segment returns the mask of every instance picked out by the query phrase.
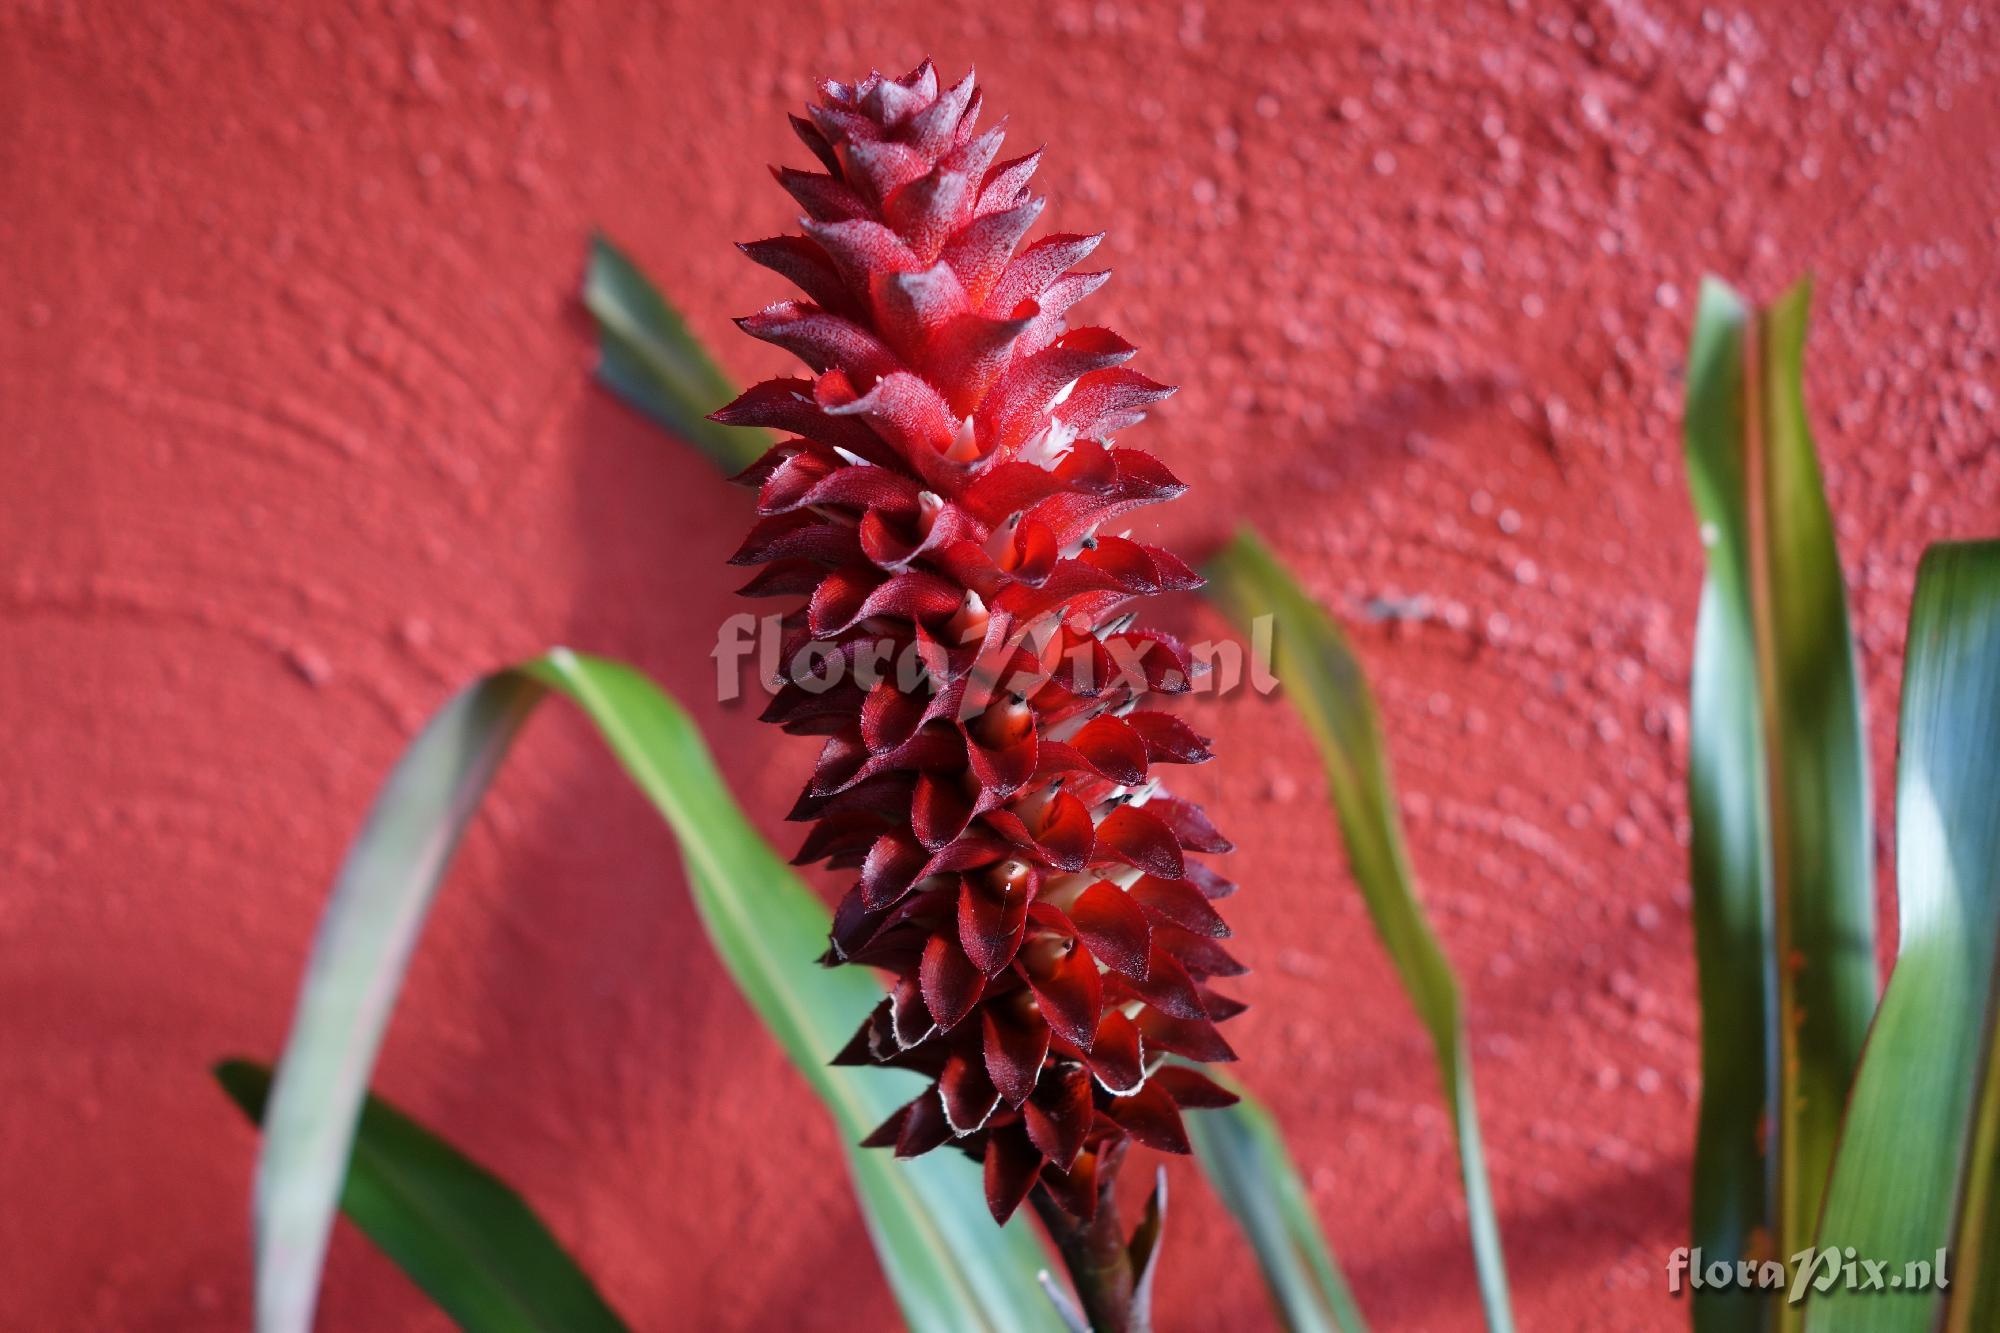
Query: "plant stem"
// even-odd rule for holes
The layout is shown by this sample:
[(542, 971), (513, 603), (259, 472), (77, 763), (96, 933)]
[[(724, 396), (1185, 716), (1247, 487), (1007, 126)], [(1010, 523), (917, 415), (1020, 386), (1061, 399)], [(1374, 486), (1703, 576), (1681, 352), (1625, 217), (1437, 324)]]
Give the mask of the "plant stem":
[(1084, 1313), (1094, 1333), (1150, 1333), (1146, 1320), (1133, 1309), (1134, 1279), (1127, 1242), (1116, 1199), (1117, 1178), (1129, 1141), (1107, 1146), (1098, 1162), (1096, 1176), (1097, 1203), (1093, 1218), (1081, 1224), (1039, 1184), (1030, 1195), (1037, 1212), (1062, 1257)]

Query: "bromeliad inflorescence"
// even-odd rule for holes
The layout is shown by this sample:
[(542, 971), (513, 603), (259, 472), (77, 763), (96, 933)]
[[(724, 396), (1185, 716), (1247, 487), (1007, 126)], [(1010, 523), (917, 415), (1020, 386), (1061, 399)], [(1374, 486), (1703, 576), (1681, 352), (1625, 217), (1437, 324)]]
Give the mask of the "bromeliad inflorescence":
[(951, 1143), (983, 1159), (990, 1210), (1004, 1221), (1039, 1184), (1038, 1205), (1089, 1222), (1129, 1141), (1186, 1153), (1180, 1108), (1227, 1105), (1230, 1094), (1168, 1053), (1208, 1062), (1234, 1058), (1215, 1025), (1242, 1007), (1209, 988), (1209, 979), (1242, 971), (1216, 941), (1228, 932), (1211, 904), (1233, 886), (1188, 855), (1229, 849), (1197, 807), (1163, 793), (1149, 766), (1207, 760), (1206, 742), (1149, 697), (1187, 690), (1193, 664), (1173, 638), (1132, 626), (1131, 599), (1201, 582), (1175, 555), (1101, 529), (1122, 514), (1185, 489), (1155, 458), (1109, 441), (1172, 391), (1123, 366), (1135, 349), (1105, 328), (1067, 328), (1065, 315), (1109, 275), (1073, 272), (1101, 237), (1052, 234), (1016, 250), (1044, 207), (1027, 189), (1039, 153), (997, 163), (1001, 129), (977, 130), (982, 97), (971, 76), (943, 91), (929, 62), (904, 78), (822, 84), (823, 101), (792, 124), (826, 170), (776, 172), (805, 213), (802, 231), (742, 247), (804, 291), (740, 322), (746, 332), (798, 354), (814, 377), (761, 382), (714, 418), (789, 434), (742, 477), (759, 490), (759, 520), (734, 561), (763, 566), (744, 593), (807, 599), (787, 618), (782, 661), (814, 661), (814, 674), (784, 683), (765, 716), (789, 731), (828, 738), (793, 818), (814, 822), (797, 859), (860, 871), (837, 911), (827, 963), (864, 963), (892, 973), (894, 988), (838, 1059), (915, 1069), (935, 1081), (867, 1140), (911, 1156)]

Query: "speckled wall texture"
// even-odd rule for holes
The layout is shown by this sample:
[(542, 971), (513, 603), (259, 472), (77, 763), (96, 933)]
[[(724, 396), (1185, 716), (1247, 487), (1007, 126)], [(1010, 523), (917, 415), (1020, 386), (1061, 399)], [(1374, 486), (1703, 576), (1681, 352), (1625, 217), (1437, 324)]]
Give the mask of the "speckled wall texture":
[[(1767, 296), (1804, 268), (1819, 279), (1808, 385), (1856, 608), (1885, 811), (1904, 612), (1923, 543), (2000, 530), (1994, 402), (2000, 153), (2000, 20), (1961, 3), (1701, 7), (1662, 0), (1461, 5), (808, 3), (156, 4), (10, 0), (0, 13), (0, 1325), (99, 1332), (243, 1327), (251, 1134), (207, 1080), (214, 1058), (274, 1052), (324, 887), (381, 774), (427, 713), (473, 672), (557, 641), (631, 658), (694, 702), (739, 794), (774, 834), (813, 750), (708, 697), (746, 498), (591, 386), (589, 332), (573, 301), (587, 231), (600, 224), (637, 253), (742, 379), (787, 365), (726, 323), (780, 294), (729, 242), (784, 230), (793, 212), (761, 164), (805, 159), (784, 123), (819, 75), (975, 63), (1018, 148), (1046, 143), (1047, 229), (1107, 230), (1115, 280), (1092, 304), (1182, 390), (1143, 431), (1193, 491), (1146, 526), (1193, 555), (1250, 517), (1351, 623), (1382, 698), (1419, 872), (1468, 994), (1481, 1101), (1522, 1326), (1538, 1330), (1678, 1328), (1661, 1265), (1683, 1233), (1698, 1060), (1684, 849), (1685, 692), (1700, 556), (1678, 457), (1679, 376), (1696, 282), (1712, 268)], [(642, 1328), (877, 1329), (895, 1320), (819, 1116), (702, 945), (670, 839), (574, 716), (537, 722), (468, 840), (391, 1035), (379, 1086), (518, 1183)], [(1245, 696), (1204, 710), (1221, 757), (1182, 784), (1237, 838), (1235, 923), (1252, 1009), (1229, 1034), (1290, 1132), (1322, 1216), (1378, 1329), (1469, 1330), (1478, 1316), (1448, 1133), (1423, 1041), (1346, 879), (1313, 756), (1282, 705)], [(1178, 1165), (1166, 1329), (1267, 1327), (1250, 1258), (1190, 1169)], [(333, 1250), (323, 1327), (374, 1332), (446, 1326), (389, 1264), (344, 1230)]]

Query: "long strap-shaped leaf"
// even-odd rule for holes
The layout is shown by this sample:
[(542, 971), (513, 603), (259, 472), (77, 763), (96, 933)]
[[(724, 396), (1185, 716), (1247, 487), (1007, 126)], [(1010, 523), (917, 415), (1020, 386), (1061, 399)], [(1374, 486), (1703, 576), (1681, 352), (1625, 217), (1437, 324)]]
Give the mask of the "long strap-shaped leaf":
[[(340, 1200), (341, 1210), (468, 1333), (625, 1333), (626, 1326), (518, 1193), (434, 1134), (372, 1095), (364, 1106)], [(248, 1061), (227, 1061), (214, 1070), (218, 1082), (253, 1122), (261, 1121), (269, 1093), (271, 1072)]]
[(1209, 1073), (1240, 1098), (1234, 1106), (1189, 1117), (1186, 1125), (1198, 1159), (1208, 1178), (1250, 1242), (1278, 1313), (1291, 1333), (1365, 1333), (1366, 1326), (1345, 1277), (1333, 1255), (1271, 1111), (1237, 1081), (1210, 1069)]
[(1209, 563), (1210, 595), (1247, 631), (1259, 615), (1275, 616), (1274, 670), (1318, 743), (1351, 867), (1378, 934), (1432, 1040), (1458, 1145), (1473, 1251), (1488, 1324), (1494, 1331), (1512, 1328), (1504, 1264), (1485, 1163), (1455, 977), (1416, 897), (1371, 691), (1339, 628), (1299, 587), (1260, 540), (1248, 532), (1240, 534)]
[(594, 236), (581, 296), (601, 330), (598, 379), (622, 398), (674, 434), (696, 445), (730, 475), (755, 461), (771, 441), (763, 431), (711, 423), (706, 415), (727, 403), (736, 393), (705, 348), (635, 264), (606, 237)]
[[(1994, 1015), (2000, 1011), (2000, 666), (2000, 542), (1932, 547), (1921, 564), (1911, 615), (1903, 689), (1897, 800), (1899, 955), (1866, 1046), (1835, 1162), (1818, 1244), (1881, 1263), (1899, 1287), (1847, 1291), (1838, 1284), (1808, 1299), (1806, 1326), (1810, 1333), (1914, 1333), (1939, 1327), (1982, 1333), (2000, 1326), (2000, 1265), (1993, 1262), (2000, 1141), (2000, 1063)], [(1944, 1251), (1949, 1287), (1910, 1289), (1920, 1261), (1934, 1278)]]
[(707, 934), (746, 998), (835, 1118), (875, 1247), (911, 1328), (952, 1332), (1061, 1328), (1035, 1279), (1044, 1256), (1023, 1222), (995, 1231), (971, 1163), (942, 1152), (910, 1164), (851, 1146), (909, 1095), (911, 1083), (893, 1071), (834, 1069), (825, 1064), (881, 994), (864, 972), (816, 966), (831, 919), (823, 906), (757, 835), (730, 797), (691, 719), (641, 675), (623, 666), (558, 649), (518, 668), (487, 677), (452, 700), (416, 740), (391, 775), (339, 874), (313, 950), (272, 1098), (257, 1179), (257, 1316), (259, 1333), (302, 1333), (309, 1328), (326, 1246), (369, 1076), (412, 951), (451, 851), (515, 734), (536, 703), (552, 690), (567, 696), (591, 718), (631, 777), (674, 826)]
[[(1768, 310), (1758, 311), (1712, 278), (1703, 287), (1689, 359), (1685, 431), (1689, 479), (1709, 558), (1693, 669), (1690, 784), (1693, 889), (1703, 1025), (1704, 1088), (1695, 1159), (1693, 1238), (1707, 1262), (1792, 1255), (1813, 1239), (1839, 1122), (1876, 998), (1870, 801), (1858, 675), (1833, 530), (1804, 409), (1801, 370), (1810, 286), (1802, 281)], [(1696, 1327), (1707, 1331), (1767, 1326), (1795, 1328), (1802, 1312), (1772, 1293), (1708, 1287), (1695, 1294)]]

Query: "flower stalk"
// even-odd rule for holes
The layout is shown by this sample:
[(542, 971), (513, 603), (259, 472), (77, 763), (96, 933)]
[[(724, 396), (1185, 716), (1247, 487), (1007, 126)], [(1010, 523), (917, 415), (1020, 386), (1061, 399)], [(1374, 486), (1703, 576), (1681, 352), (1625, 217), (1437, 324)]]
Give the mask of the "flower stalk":
[(1064, 1262), (1084, 1316), (1094, 1333), (1149, 1333), (1147, 1320), (1134, 1318), (1134, 1275), (1130, 1244), (1121, 1220), (1116, 1197), (1119, 1169), (1130, 1142), (1121, 1142), (1108, 1154), (1100, 1154), (1095, 1214), (1087, 1221), (1078, 1220), (1048, 1189), (1037, 1187), (1030, 1195), (1031, 1202)]

